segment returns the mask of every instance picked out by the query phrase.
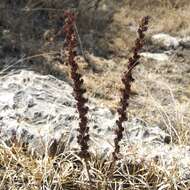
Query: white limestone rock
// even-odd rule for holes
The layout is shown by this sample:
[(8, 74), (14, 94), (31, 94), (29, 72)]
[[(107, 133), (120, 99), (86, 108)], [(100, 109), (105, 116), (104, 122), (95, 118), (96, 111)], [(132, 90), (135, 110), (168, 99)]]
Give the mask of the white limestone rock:
[(168, 34), (162, 33), (157, 34), (153, 35), (151, 39), (153, 44), (156, 45), (160, 46), (161, 48), (170, 49), (176, 49), (179, 45), (180, 39), (175, 37), (173, 37)]
[[(64, 136), (63, 141), (67, 144), (66, 149), (79, 149), (78, 145), (76, 141), (78, 122), (78, 115), (75, 104), (72, 87), (65, 82), (57, 79), (52, 76), (43, 76), (30, 71), (21, 70), (21, 71), (12, 72), (0, 78), (0, 115), (1, 137), (7, 140), (11, 138), (11, 134), (16, 133), (17, 138), (22, 140), (28, 143), (28, 140), (31, 148), (36, 150), (40, 153), (43, 153), (48, 144), (54, 139), (58, 140)], [(101, 152), (108, 149), (110, 153), (113, 149), (113, 140), (114, 136), (113, 129), (115, 127), (116, 116), (112, 114), (109, 109), (95, 106), (91, 100), (89, 104), (90, 111), (88, 117), (91, 137), (91, 141), (90, 143), (92, 151), (97, 151)], [(134, 130), (134, 127), (128, 127), (129, 123), (125, 123), (125, 125), (129, 130)], [(133, 138), (132, 131), (129, 138)]]
[[(22, 71), (10, 72), (9, 74), (0, 77), (0, 143), (9, 145), (11, 139), (18, 139), (28, 145), (30, 151), (42, 155), (53, 146), (54, 142), (62, 141), (63, 145), (62, 147), (66, 151), (75, 151), (79, 150), (76, 137), (77, 135), (78, 122), (79, 122), (75, 104), (75, 100), (73, 96), (72, 87), (65, 82), (57, 79), (51, 75), (43, 76), (31, 71), (20, 70)], [(148, 126), (143, 122), (134, 119), (130, 122), (125, 122), (124, 125), (125, 130), (121, 145), (121, 152), (124, 159), (139, 159), (143, 158), (146, 161), (153, 160), (157, 157), (162, 167), (167, 169), (171, 168), (175, 163), (180, 168), (181, 176), (188, 176), (190, 157), (190, 150), (188, 146), (181, 146), (172, 144), (171, 140), (168, 134), (167, 134), (157, 126)], [(114, 138), (114, 134), (113, 130), (116, 126), (115, 122), (117, 118), (117, 115), (112, 114), (108, 108), (99, 107), (95, 105), (90, 98), (89, 106), (90, 110), (88, 115), (90, 131), (90, 151), (107, 159), (113, 150)]]
[(139, 54), (141, 55), (141, 56), (147, 59), (151, 59), (157, 61), (168, 61), (169, 60), (169, 56), (167, 54), (163, 53), (156, 53), (144, 52)]

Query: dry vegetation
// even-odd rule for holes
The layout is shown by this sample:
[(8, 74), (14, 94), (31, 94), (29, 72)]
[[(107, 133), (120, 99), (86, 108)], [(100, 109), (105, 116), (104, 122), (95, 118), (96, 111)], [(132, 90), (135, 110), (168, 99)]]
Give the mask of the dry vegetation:
[[(79, 13), (77, 24), (82, 44), (86, 57), (94, 67), (92, 68), (79, 56), (80, 69), (84, 75), (84, 80), (89, 96), (96, 99), (97, 104), (107, 106), (115, 112), (119, 98), (119, 90), (121, 86), (120, 78), (122, 71), (126, 69), (127, 62), (136, 33), (137, 25), (140, 18), (148, 13), (152, 18), (145, 49), (151, 51), (152, 46), (149, 39), (153, 33), (164, 32), (179, 36), (190, 35), (190, 27), (189, 23), (190, 13), (190, 0), (135, 0), (131, 1), (125, 0), (118, 2), (113, 0), (112, 2), (102, 0), (96, 8), (92, 2), (82, 1), (73, 5)], [(111, 162), (110, 158), (103, 160), (93, 155), (89, 163), (91, 176), (93, 176), (93, 182), (89, 188), (87, 171), (84, 162), (72, 152), (65, 152), (52, 158), (46, 155), (42, 158), (35, 158), (16, 145), (9, 147), (1, 142), (0, 149), (0, 189), (5, 190), (27, 189), (31, 190), (44, 189), (58, 190), (65, 189), (94, 189), (117, 189), (158, 190), (188, 189), (189, 181), (181, 181), (178, 169), (174, 166), (169, 170), (165, 171), (161, 166), (153, 161), (148, 164), (142, 161), (135, 163), (127, 161), (122, 161), (114, 172), (112, 178), (107, 178), (107, 171)], [(69, 73), (65, 65), (60, 65), (59, 61), (62, 38), (55, 38), (55, 34), (62, 25), (62, 13), (65, 8), (71, 7), (72, 3), (61, 3), (66, 1), (27, 0), (10, 2), (6, 0), (0, 3), (1, 14), (0, 25), (0, 58), (2, 65), (9, 66), (19, 59), (18, 67), (31, 67), (44, 73), (49, 73), (61, 78), (65, 78), (70, 81)], [(158, 125), (172, 136), (172, 142), (178, 144), (189, 145), (190, 135), (189, 127), (190, 119), (190, 56), (189, 52), (180, 50), (181, 57), (177, 50), (168, 63), (142, 60), (142, 66), (135, 71), (136, 82), (133, 86), (129, 112), (130, 117), (137, 117), (151, 124)]]
[[(89, 163), (90, 169), (90, 173), (93, 179), (90, 185), (84, 162), (76, 155), (71, 152), (66, 152), (52, 158), (47, 154), (42, 158), (33, 158), (19, 147), (13, 145), (11, 148), (3, 144), (0, 147), (0, 180), (1, 178), (0, 188), (3, 190), (11, 189), (12, 190), (20, 189), (29, 190), (48, 189), (55, 190), (64, 190), (79, 189), (83, 190), (90, 189), (118, 189), (141, 190), (150, 189), (148, 190), (163, 189), (171, 190), (176, 189), (188, 189), (189, 181), (180, 179), (180, 174), (177, 167), (175, 165), (169, 169), (166, 170), (154, 161), (147, 163), (143, 162), (143, 160), (135, 162), (125, 158), (119, 162), (117, 169), (114, 172), (112, 177), (108, 179), (108, 173), (110, 165), (110, 160), (104, 160), (94, 155), (93, 154)], [(127, 150), (130, 155), (132, 152), (135, 156), (135, 150)]]

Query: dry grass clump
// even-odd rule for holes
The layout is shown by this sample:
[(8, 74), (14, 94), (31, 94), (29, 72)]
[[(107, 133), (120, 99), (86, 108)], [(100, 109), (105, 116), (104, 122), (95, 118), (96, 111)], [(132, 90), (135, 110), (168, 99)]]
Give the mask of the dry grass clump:
[(31, 190), (40, 188), (44, 189), (48, 188), (49, 189), (64, 189), (69, 183), (73, 183), (72, 177), (77, 176), (77, 168), (80, 166), (75, 164), (75, 160), (78, 159), (71, 155), (63, 156), (61, 155), (53, 159), (51, 159), (48, 155), (43, 158), (33, 158), (28, 154), (20, 147), (15, 146), (9, 147), (1, 145), (0, 150), (0, 158), (1, 172), (0, 176), (1, 180), (1, 184), (0, 185), (1, 189), (31, 189)]
[(108, 177), (108, 171), (111, 160), (107, 159), (107, 160), (100, 158), (94, 155), (91, 156), (91, 160), (89, 162), (89, 171), (92, 182), (89, 184), (88, 176), (84, 162), (77, 155), (72, 152), (64, 152), (52, 158), (47, 155), (40, 158), (36, 158), (32, 157), (21, 148), (17, 146), (8, 147), (2, 143), (0, 146), (0, 189), (5, 190), (9, 189), (14, 190), (18, 189), (29, 190), (47, 189), (56, 190), (74, 190), (79, 189), (83, 190), (90, 189), (106, 189), (111, 190), (120, 189), (153, 190), (158, 189), (171, 190), (175, 189), (186, 190), (190, 182), (187, 180), (180, 179), (180, 174), (175, 165), (169, 169), (166, 170), (154, 160), (145, 163), (143, 160), (136, 158), (136, 162), (124, 159), (117, 163), (117, 166), (113, 172), (112, 178)]
[(135, 117), (139, 117), (149, 123), (156, 124), (169, 134), (171, 135), (173, 142), (178, 144), (189, 145), (190, 134), (189, 127), (189, 119), (190, 115), (189, 108), (189, 98), (188, 85), (189, 81), (188, 76), (189, 75), (186, 71), (188, 62), (184, 61), (178, 64), (177, 60), (173, 59), (168, 62), (155, 62), (155, 65), (152, 60), (142, 63), (141, 68), (137, 74), (137, 81), (134, 86), (135, 90), (138, 94), (134, 96), (132, 101), (131, 108), (131, 114)]

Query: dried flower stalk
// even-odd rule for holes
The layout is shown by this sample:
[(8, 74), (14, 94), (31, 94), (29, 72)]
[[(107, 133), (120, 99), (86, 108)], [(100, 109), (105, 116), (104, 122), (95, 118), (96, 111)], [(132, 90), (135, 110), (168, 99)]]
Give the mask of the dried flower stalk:
[(129, 105), (129, 100), (131, 92), (131, 84), (134, 80), (132, 73), (133, 69), (140, 63), (139, 61), (140, 57), (139, 53), (142, 48), (144, 44), (144, 40), (145, 36), (144, 31), (145, 33), (148, 29), (148, 27), (149, 17), (147, 16), (142, 19), (139, 27), (137, 33), (138, 31), (138, 37), (135, 42), (135, 45), (133, 49), (133, 56), (129, 58), (128, 70), (124, 72), (122, 79), (122, 84), (123, 82), (124, 87), (121, 91), (120, 107), (117, 110), (119, 117), (116, 123), (118, 127), (115, 131), (116, 138), (115, 136), (114, 142), (115, 148), (113, 154), (112, 152), (113, 158), (114, 162), (115, 161), (118, 159), (118, 155), (120, 151), (120, 147), (119, 142), (122, 140), (123, 136), (124, 127), (122, 126), (123, 122), (128, 120), (127, 114), (126, 112), (127, 108)]
[(68, 63), (70, 65), (71, 69), (71, 77), (73, 81), (74, 85), (73, 89), (74, 91), (74, 95), (77, 102), (77, 108), (79, 115), (80, 120), (77, 139), (81, 149), (79, 154), (81, 158), (85, 158), (85, 159), (89, 158), (90, 155), (88, 150), (89, 148), (88, 144), (89, 138), (89, 127), (87, 126), (88, 122), (87, 115), (89, 109), (85, 104), (87, 103), (88, 99), (83, 96), (86, 91), (83, 87), (83, 80), (81, 75), (78, 71), (78, 65), (75, 60), (76, 55), (77, 39), (75, 31), (75, 17), (74, 13), (69, 12), (65, 12), (65, 14), (64, 14), (66, 18), (64, 28), (64, 32), (66, 35), (66, 46), (69, 54)]

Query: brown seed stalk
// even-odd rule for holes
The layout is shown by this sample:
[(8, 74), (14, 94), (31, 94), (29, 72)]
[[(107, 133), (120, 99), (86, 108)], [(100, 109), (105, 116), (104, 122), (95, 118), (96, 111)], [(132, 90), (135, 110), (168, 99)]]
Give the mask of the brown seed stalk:
[(144, 31), (145, 33), (148, 29), (149, 17), (147, 16), (142, 19), (139, 27), (137, 33), (138, 31), (138, 36), (135, 42), (135, 45), (133, 49), (133, 56), (129, 58), (127, 71), (126, 71), (123, 73), (122, 82), (124, 86), (125, 87), (121, 89), (121, 94), (120, 105), (118, 109), (117, 110), (119, 117), (116, 123), (118, 127), (115, 131), (116, 138), (115, 136), (114, 142), (115, 148), (112, 154), (113, 158), (114, 161), (118, 160), (118, 155), (120, 151), (120, 147), (119, 142), (122, 140), (123, 136), (124, 127), (122, 126), (123, 122), (128, 120), (127, 114), (126, 112), (129, 105), (129, 100), (131, 92), (131, 84), (134, 80), (132, 73), (133, 69), (140, 63), (139, 61), (140, 57), (139, 53), (142, 48), (144, 44), (144, 40), (145, 36)]
[(87, 91), (83, 88), (83, 81), (82, 76), (78, 71), (78, 65), (75, 60), (76, 54), (77, 41), (77, 37), (75, 31), (75, 21), (76, 19), (74, 13), (70, 12), (65, 12), (64, 16), (66, 17), (64, 28), (64, 32), (66, 35), (66, 46), (69, 54), (68, 63), (70, 65), (71, 69), (71, 77), (73, 81), (73, 85), (74, 95), (77, 102), (77, 108), (79, 115), (79, 119), (80, 119), (78, 132), (79, 132), (77, 139), (81, 149), (79, 154), (81, 158), (85, 158), (85, 159), (89, 158), (90, 155), (88, 150), (89, 148), (88, 144), (89, 138), (89, 127), (87, 126), (88, 122), (87, 115), (89, 109), (85, 104), (87, 103), (88, 99), (84, 97), (84, 93)]

